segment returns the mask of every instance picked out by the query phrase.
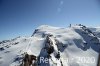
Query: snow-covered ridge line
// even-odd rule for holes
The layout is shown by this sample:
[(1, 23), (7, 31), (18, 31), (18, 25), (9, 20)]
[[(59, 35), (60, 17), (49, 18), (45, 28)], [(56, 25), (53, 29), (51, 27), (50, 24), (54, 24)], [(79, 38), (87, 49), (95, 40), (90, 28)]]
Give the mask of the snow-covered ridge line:
[[(43, 26), (38, 27), (34, 32), (31, 37), (22, 37), (16, 38), (7, 42), (3, 43), (0, 44), (0, 66), (19, 66), (24, 62), (23, 60), (25, 57), (26, 53), (26, 51), (28, 55), (34, 59), (35, 57), (35, 60), (32, 60), (32, 64), (36, 63), (36, 66), (97, 66), (100, 49), (100, 38), (97, 36), (100, 36), (99, 34), (96, 34), (97, 32), (100, 33), (98, 30), (95, 34), (95, 32), (83, 25), (79, 25), (71, 26), (67, 28), (54, 27), (46, 25), (41, 25)], [(45, 60), (46, 58), (48, 59), (48, 63), (42, 63), (41, 64), (40, 59), (42, 56)], [(85, 60), (89, 60), (92, 62), (84, 61), (86, 62), (79, 61), (79, 58), (85, 58)], [(67, 61), (70, 60), (69, 62)], [(92, 57), (92, 61), (91, 59)], [(87, 59), (88, 58), (90, 59)], [(8, 59), (10, 60), (7, 60)], [(74, 60), (71, 60), (72, 59)]]

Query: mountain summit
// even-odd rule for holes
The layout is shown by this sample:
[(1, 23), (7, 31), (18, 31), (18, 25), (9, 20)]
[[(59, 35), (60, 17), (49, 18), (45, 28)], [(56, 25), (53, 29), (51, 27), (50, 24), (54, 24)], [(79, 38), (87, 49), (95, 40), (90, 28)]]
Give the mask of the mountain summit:
[(100, 35), (99, 28), (90, 28), (80, 24), (79, 25), (71, 26), (67, 28), (54, 27), (46, 25), (43, 25), (35, 29), (35, 30), (31, 37), (18, 37), (14, 39), (6, 41), (1, 41), (0, 44), (0, 66), (97, 66), (99, 64), (100, 40)]

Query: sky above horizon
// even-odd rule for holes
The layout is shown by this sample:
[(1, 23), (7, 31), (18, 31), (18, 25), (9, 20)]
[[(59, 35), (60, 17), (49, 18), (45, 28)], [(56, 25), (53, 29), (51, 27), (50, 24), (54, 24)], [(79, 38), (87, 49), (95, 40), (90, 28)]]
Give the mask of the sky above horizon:
[(9, 39), (14, 38), (18, 36), (31, 36), (35, 28), (36, 28), (41, 25), (48, 25), (60, 27), (68, 27), (70, 23), (71, 24), (81, 24), (89, 26), (100, 26), (100, 0), (0, 0), (0, 41), (5, 39)]

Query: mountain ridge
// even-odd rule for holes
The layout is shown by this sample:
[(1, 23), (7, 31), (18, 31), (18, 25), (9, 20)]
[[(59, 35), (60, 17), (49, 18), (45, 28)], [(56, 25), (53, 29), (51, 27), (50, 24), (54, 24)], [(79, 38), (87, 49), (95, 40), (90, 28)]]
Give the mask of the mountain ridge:
[[(16, 66), (14, 65), (20, 66), (20, 65), (23, 61), (23, 55), (26, 51), (29, 55), (33, 55), (37, 57), (42, 57), (48, 56), (48, 50), (52, 45), (54, 49), (54, 51), (50, 54), (51, 58), (45, 57), (49, 59), (48, 63), (40, 63), (39, 59), (38, 61), (39, 65), (37, 63), (37, 66), (68, 66), (97, 66), (98, 59), (99, 55), (100, 44), (98, 35), (99, 31), (95, 32), (92, 32), (92, 29), (85, 27), (87, 26), (81, 25), (77, 25), (66, 28), (54, 27), (46, 25), (43, 25), (39, 27), (35, 29), (35, 30), (31, 37), (19, 37), (15, 39), (11, 40), (7, 42), (0, 42), (1, 43), (0, 46), (0, 66)], [(82, 58), (80, 57), (85, 58), (93, 58), (91, 59), (96, 61), (92, 62), (94, 61), (89, 62), (91, 63), (86, 62), (82, 63), (81, 60), (79, 64), (79, 58)], [(56, 55), (58, 55), (58, 51), (60, 54), (60, 59), (58, 60), (56, 59)], [(69, 62), (65, 62), (69, 59), (72, 61)], [(8, 58), (9, 60), (9, 61), (7, 60)], [(45, 48), (47, 49), (42, 49)], [(17, 57), (17, 61), (16, 59)], [(65, 58), (66, 60), (64, 60)], [(72, 58), (73, 60), (71, 60)], [(7, 62), (4, 62), (5, 61)]]

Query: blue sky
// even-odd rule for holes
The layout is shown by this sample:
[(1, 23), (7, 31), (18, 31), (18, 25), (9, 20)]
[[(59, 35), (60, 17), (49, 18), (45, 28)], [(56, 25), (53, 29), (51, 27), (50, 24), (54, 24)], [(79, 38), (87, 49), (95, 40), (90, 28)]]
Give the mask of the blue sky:
[(67, 27), (70, 23), (73, 24), (79, 24), (79, 23), (89, 26), (100, 26), (100, 0), (0, 0), (0, 40), (9, 39), (14, 38), (18, 36), (31, 36), (35, 28), (36, 28), (41, 25), (45, 24), (53, 26), (63, 27)]

